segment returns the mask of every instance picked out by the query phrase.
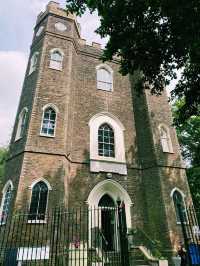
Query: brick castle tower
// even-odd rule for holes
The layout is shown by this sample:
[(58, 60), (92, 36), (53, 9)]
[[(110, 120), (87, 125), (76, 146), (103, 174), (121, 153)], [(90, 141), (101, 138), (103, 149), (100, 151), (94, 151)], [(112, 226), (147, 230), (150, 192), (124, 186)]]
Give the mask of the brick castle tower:
[[(179, 146), (175, 130), (172, 126), (171, 112), (165, 91), (160, 97), (153, 96), (148, 92), (138, 98), (134, 91), (134, 83), (129, 76), (121, 76), (118, 71), (120, 62), (116, 59), (110, 62), (102, 63), (99, 58), (102, 53), (100, 45), (93, 42), (92, 46), (86, 45), (86, 41), (80, 38), (80, 27), (73, 15), (60, 8), (58, 4), (52, 1), (48, 4), (45, 12), (39, 14), (34, 31), (34, 35), (24, 82), (10, 145), (9, 157), (6, 166), (5, 176), (1, 185), (1, 214), (6, 214), (12, 207), (14, 211), (28, 209), (37, 214), (34, 219), (42, 220), (42, 214), (45, 210), (58, 206), (70, 207), (112, 205), (119, 199), (125, 203), (127, 225), (128, 229), (139, 227), (147, 233), (152, 239), (161, 241), (164, 251), (170, 253), (175, 247), (181, 236), (180, 219), (177, 213), (177, 198), (181, 201), (183, 208), (186, 201), (190, 201), (190, 194), (184, 168), (182, 163)], [(42, 191), (41, 196), (37, 193), (36, 188)]]

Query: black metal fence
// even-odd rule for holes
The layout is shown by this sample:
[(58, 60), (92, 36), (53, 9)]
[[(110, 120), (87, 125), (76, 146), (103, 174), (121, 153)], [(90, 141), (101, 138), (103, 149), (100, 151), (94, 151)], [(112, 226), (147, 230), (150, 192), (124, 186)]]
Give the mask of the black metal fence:
[(70, 210), (56, 209), (48, 213), (40, 220), (36, 214), (37, 219), (33, 220), (29, 214), (17, 213), (6, 219), (5, 223), (0, 225), (0, 265), (11, 266), (37, 265), (80, 266), (129, 266), (128, 245), (125, 212), (125, 208), (123, 205), (119, 207), (105, 207), (88, 209), (82, 208)]
[(185, 246), (187, 254), (187, 263), (190, 265), (195, 265), (200, 266), (200, 226), (199, 228), (200, 222), (200, 213), (197, 209), (196, 211), (193, 206), (189, 207), (183, 209), (181, 205), (180, 204), (178, 208), (179, 214), (180, 222), (182, 230), (184, 241)]

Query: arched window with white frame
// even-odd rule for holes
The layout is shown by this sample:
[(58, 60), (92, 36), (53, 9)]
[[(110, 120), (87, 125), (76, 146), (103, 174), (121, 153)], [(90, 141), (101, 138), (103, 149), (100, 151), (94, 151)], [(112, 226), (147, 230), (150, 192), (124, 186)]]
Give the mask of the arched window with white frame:
[(29, 71), (29, 75), (36, 70), (38, 61), (39, 53), (40, 52), (34, 52), (34, 53), (31, 58), (30, 63)]
[(4, 187), (2, 194), (2, 199), (0, 211), (0, 225), (5, 224), (7, 220), (9, 213), (11, 205), (12, 196), (13, 192), (13, 185), (11, 181), (8, 181)]
[(42, 120), (41, 129), (40, 135), (45, 136), (54, 137), (55, 135), (56, 124), (57, 114), (57, 108), (53, 105), (46, 105), (43, 109), (43, 116)]
[(173, 201), (174, 206), (176, 215), (176, 219), (177, 223), (180, 223), (181, 221), (181, 215), (182, 217), (182, 221), (186, 223), (187, 221), (187, 216), (185, 203), (184, 198), (184, 194), (179, 190), (175, 188), (172, 192), (171, 194)]
[(34, 222), (42, 221), (41, 222), (45, 220), (47, 208), (48, 200), (49, 187), (47, 183), (42, 180), (41, 180), (32, 185), (32, 192), (30, 205), (29, 214), (29, 218), (28, 216), (29, 221)]
[(63, 59), (64, 55), (63, 53), (60, 49), (54, 48), (56, 49), (52, 49), (50, 52), (50, 63), (49, 67), (52, 69), (58, 70), (62, 70), (63, 63)]
[(160, 140), (163, 152), (168, 153), (173, 153), (173, 149), (171, 140), (169, 128), (168, 127), (164, 125), (161, 125), (159, 126)]
[(24, 107), (19, 115), (18, 120), (17, 130), (16, 133), (15, 140), (17, 140), (23, 137), (25, 130), (27, 120), (27, 116), (28, 110), (25, 106), (25, 109)]
[(102, 112), (95, 115), (91, 118), (89, 122), (90, 132), (90, 168), (91, 172), (103, 172), (118, 173), (123, 175), (127, 175), (127, 170), (125, 154), (124, 133), (124, 128), (122, 124), (117, 117), (111, 114), (106, 112)]
[(113, 89), (113, 71), (111, 67), (105, 64), (101, 64), (96, 67), (97, 75), (97, 89), (102, 90), (108, 91), (112, 91)]

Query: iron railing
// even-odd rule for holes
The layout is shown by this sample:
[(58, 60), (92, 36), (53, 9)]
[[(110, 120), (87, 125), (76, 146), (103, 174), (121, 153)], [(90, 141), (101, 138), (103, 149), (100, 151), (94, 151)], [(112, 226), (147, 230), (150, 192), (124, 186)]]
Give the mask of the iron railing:
[(178, 209), (180, 221), (181, 226), (183, 235), (184, 243), (185, 248), (187, 253), (187, 261), (189, 265), (193, 265), (200, 266), (200, 229), (199, 225), (200, 225), (199, 221), (200, 213), (197, 209), (196, 211), (193, 206), (189, 206), (189, 207), (183, 209), (181, 205), (178, 204)]
[(125, 213), (125, 207), (124, 205), (112, 208), (82, 208), (70, 210), (56, 209), (45, 214), (42, 220), (36, 219), (34, 220), (30, 219), (30, 215), (19, 212), (7, 217), (6, 223), (0, 225), (0, 265), (5, 266), (38, 265), (65, 266), (129, 266), (127, 233)]

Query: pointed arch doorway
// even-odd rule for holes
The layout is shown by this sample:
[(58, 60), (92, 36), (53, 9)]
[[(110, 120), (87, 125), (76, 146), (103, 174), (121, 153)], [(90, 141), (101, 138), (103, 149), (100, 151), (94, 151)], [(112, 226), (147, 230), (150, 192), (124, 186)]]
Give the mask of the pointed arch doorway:
[[(110, 242), (107, 245), (107, 249), (117, 251), (119, 248), (118, 225), (118, 218), (117, 203), (118, 199), (124, 202), (125, 206), (125, 212), (126, 218), (127, 228), (132, 228), (131, 219), (131, 210), (132, 202), (130, 197), (125, 189), (117, 182), (111, 179), (107, 179), (98, 183), (91, 191), (88, 197), (87, 201), (90, 212), (95, 209), (98, 210), (95, 215), (90, 214), (89, 224), (89, 233), (96, 229), (94, 228), (99, 228), (103, 234), (106, 242)], [(92, 237), (92, 234), (89, 234), (89, 241)]]
[(105, 240), (103, 243), (103, 246), (104, 250), (109, 251), (113, 251), (117, 249), (117, 239), (118, 241), (117, 232), (117, 215), (115, 203), (113, 199), (107, 194), (104, 194), (100, 200), (98, 206), (101, 210), (101, 228), (102, 234)]

